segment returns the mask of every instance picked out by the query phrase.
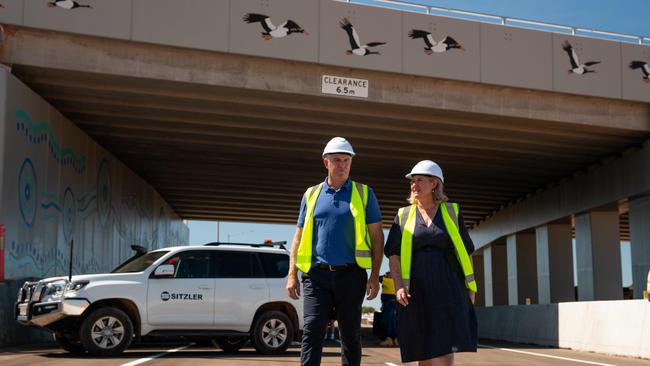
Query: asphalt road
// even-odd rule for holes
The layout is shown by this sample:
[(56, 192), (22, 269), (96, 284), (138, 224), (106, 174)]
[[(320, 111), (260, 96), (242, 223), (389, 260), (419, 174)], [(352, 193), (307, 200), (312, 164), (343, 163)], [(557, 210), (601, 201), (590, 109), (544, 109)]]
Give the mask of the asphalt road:
[[(102, 366), (193, 366), (214, 365), (259, 366), (294, 365), (299, 363), (299, 346), (293, 346), (285, 354), (278, 356), (265, 356), (257, 354), (252, 348), (247, 347), (235, 353), (226, 353), (211, 347), (192, 345), (184, 343), (158, 344), (136, 345), (119, 357), (104, 359), (72, 356), (50, 345), (0, 349), (0, 366), (23, 366), (27, 365), (52, 366), (79, 366), (83, 365)], [(526, 366), (557, 365), (648, 366), (650, 361), (646, 360), (611, 356), (560, 349), (543, 348), (534, 346), (482, 341), (478, 353), (462, 353), (456, 355), (456, 365), (473, 365)], [(399, 348), (383, 348), (375, 346), (372, 341), (367, 341), (363, 350), (363, 365), (401, 366)], [(334, 341), (328, 341), (324, 350), (323, 365), (340, 365), (340, 345)]]

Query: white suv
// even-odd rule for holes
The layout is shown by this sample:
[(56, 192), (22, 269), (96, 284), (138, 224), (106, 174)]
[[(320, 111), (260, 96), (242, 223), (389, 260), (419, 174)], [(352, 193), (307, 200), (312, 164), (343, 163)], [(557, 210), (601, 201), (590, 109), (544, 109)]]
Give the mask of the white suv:
[(302, 304), (286, 295), (285, 286), (289, 263), (289, 255), (286, 249), (265, 245), (239, 245), (212, 243), (204, 246), (171, 247), (140, 253), (106, 274), (82, 275), (49, 278), (34, 282), (26, 282), (20, 290), (16, 304), (16, 320), (22, 324), (50, 329), (59, 345), (67, 351), (102, 356), (114, 356), (125, 350), (134, 338), (162, 336), (183, 336), (196, 339), (212, 339), (216, 345), (227, 351), (235, 351), (247, 344), (249, 340), (257, 351), (264, 354), (277, 354), (286, 350), (302, 328)]

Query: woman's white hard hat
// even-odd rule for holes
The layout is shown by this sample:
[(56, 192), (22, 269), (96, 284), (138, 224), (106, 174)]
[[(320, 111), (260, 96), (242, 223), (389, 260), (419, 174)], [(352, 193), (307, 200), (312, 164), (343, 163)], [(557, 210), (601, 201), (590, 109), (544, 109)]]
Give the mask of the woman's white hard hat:
[(340, 153), (347, 154), (354, 157), (355, 153), (351, 145), (344, 137), (333, 137), (327, 144), (324, 149), (322, 154), (323, 158), (328, 154), (335, 154)]
[(411, 172), (405, 175), (406, 178), (411, 179), (413, 175), (422, 175), (438, 177), (444, 184), (444, 179), (442, 170), (438, 164), (430, 160), (424, 160), (419, 162), (412, 168)]

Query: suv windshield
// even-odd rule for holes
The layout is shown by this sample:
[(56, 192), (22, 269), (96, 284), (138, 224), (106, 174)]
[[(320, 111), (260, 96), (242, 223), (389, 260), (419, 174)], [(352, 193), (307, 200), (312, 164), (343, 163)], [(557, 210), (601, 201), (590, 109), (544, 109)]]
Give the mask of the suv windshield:
[(111, 273), (126, 273), (139, 272), (143, 271), (147, 268), (159, 258), (168, 253), (168, 251), (158, 251), (154, 252), (151, 252), (139, 257), (134, 259), (132, 258), (128, 260), (123, 264), (114, 269)]

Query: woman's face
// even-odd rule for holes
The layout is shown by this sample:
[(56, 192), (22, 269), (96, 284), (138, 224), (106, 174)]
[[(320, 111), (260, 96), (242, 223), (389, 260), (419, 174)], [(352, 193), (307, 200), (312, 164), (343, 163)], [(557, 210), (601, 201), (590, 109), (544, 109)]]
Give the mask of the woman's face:
[(437, 184), (437, 180), (429, 176), (419, 175), (412, 176), (410, 185), (411, 189), (412, 198), (419, 199), (425, 195), (429, 195), (431, 198), (432, 191), (436, 188)]

